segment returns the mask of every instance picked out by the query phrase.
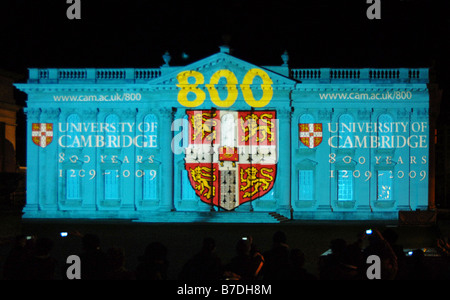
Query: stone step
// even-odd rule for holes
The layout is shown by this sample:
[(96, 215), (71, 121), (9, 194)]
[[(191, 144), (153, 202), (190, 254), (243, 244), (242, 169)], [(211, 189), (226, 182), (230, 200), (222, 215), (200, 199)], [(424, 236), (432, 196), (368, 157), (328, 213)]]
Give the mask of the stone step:
[(275, 212), (269, 212), (270, 217), (271, 216), (281, 223), (282, 222), (286, 222), (290, 220), (290, 219), (285, 216)]
[(166, 223), (187, 223), (191, 222), (200, 223), (279, 223), (280, 221), (285, 221), (283, 218), (272, 215), (266, 212), (181, 212), (165, 212), (164, 214), (150, 213), (137, 219), (133, 220), (133, 222)]

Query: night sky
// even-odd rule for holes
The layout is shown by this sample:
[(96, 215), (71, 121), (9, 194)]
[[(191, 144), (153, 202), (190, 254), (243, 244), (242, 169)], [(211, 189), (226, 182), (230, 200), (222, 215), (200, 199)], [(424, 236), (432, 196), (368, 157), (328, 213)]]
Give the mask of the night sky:
[[(20, 73), (29, 67), (158, 67), (163, 63), (161, 56), (167, 49), (173, 56), (172, 65), (184, 64), (210, 55), (218, 51), (218, 45), (229, 43), (234, 50), (232, 54), (250, 62), (264, 65), (281, 64), (280, 55), (287, 49), (290, 55), (290, 64), (294, 67), (420, 67), (430, 66), (433, 60), (443, 59), (448, 53), (450, 20), (447, 1), (415, 0), (381, 0), (381, 20), (367, 20), (366, 11), (370, 4), (366, 4), (366, 0), (292, 1), (282, 0), (269, 2), (249, 0), (245, 1), (193, 1), (81, 0), (81, 20), (67, 20), (66, 11), (70, 5), (64, 0), (1, 0), (0, 4), (1, 46), (0, 68)], [(181, 58), (181, 52), (189, 54), (189, 62)]]
[[(27, 68), (116, 67), (158, 67), (163, 64), (162, 55), (167, 50), (172, 56), (171, 65), (184, 65), (218, 52), (218, 45), (229, 44), (232, 49), (232, 55), (257, 65), (282, 65), (281, 55), (286, 49), (290, 56), (289, 65), (294, 68), (328, 67), (432, 67), (437, 76), (436, 80), (444, 90), (444, 98), (448, 93), (445, 88), (449, 79), (448, 73), (450, 48), (450, 13), (448, 1), (414, 0), (381, 0), (381, 20), (369, 20), (366, 16), (366, 11), (370, 5), (364, 0), (313, 0), (305, 1), (293, 0), (263, 1), (259, 0), (195, 1), (81, 0), (81, 20), (68, 20), (66, 10), (70, 5), (64, 0), (0, 0), (0, 69), (18, 74), (22, 83), (28, 78)], [(17, 101), (23, 105), (25, 96), (18, 92)], [(190, 56), (186, 59), (181, 58), (183, 52)]]

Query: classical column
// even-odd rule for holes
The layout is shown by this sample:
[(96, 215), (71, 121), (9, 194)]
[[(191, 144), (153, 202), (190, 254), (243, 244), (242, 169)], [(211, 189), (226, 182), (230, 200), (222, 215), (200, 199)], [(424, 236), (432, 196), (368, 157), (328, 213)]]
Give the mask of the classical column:
[(290, 134), (291, 130), (291, 109), (288, 105), (288, 107), (277, 110), (278, 128), (278, 154), (277, 173), (276, 186), (278, 198), (277, 201), (277, 212), (289, 217), (291, 209), (290, 179), (291, 157), (290, 153), (291, 147), (291, 138)]
[[(368, 147), (361, 147), (357, 148), (354, 144), (355, 150), (352, 160), (357, 163), (356, 168), (357, 171), (352, 174), (354, 182), (355, 196), (356, 201), (355, 206), (358, 211), (369, 212), (372, 210), (373, 201), (376, 201), (377, 180), (376, 171), (375, 169), (371, 170), (371, 149)], [(357, 118), (356, 122), (361, 123), (370, 122), (368, 123), (378, 122), (374, 119), (372, 110), (362, 108), (357, 111)], [(365, 174), (369, 174), (371, 171), (373, 180), (365, 180)], [(372, 184), (375, 180), (375, 185)]]
[[(394, 178), (395, 184), (393, 194), (394, 192), (394, 199), (396, 202), (396, 210), (404, 210), (406, 211), (411, 210), (410, 199), (410, 182), (409, 178), (410, 166), (410, 147), (406, 145), (400, 148), (398, 146), (395, 150), (395, 160), (398, 162), (395, 167)], [(410, 135), (411, 109), (403, 108), (405, 109), (397, 109), (397, 115), (394, 121), (401, 124), (399, 132), (396, 132), (396, 135), (403, 136), (405, 141), (407, 140)], [(405, 127), (406, 128), (406, 132), (402, 129)], [(400, 157), (401, 161), (399, 162)]]
[(171, 130), (171, 126), (173, 119), (173, 113), (172, 108), (159, 108), (159, 123), (158, 125), (160, 129), (158, 138), (160, 142), (161, 172), (161, 191), (160, 211), (172, 211), (174, 208), (173, 198), (174, 193), (173, 188), (174, 177), (173, 168), (174, 157), (171, 149), (171, 145), (173, 134)]
[[(133, 144), (132, 146), (122, 148), (121, 156), (122, 160), (121, 167), (121, 173), (123, 187), (123, 191), (127, 191), (122, 193), (122, 198), (120, 210), (135, 210), (135, 206), (134, 202), (135, 196), (135, 186), (136, 176), (135, 163), (131, 163), (123, 160), (125, 156), (133, 162), (136, 155), (136, 148)], [(122, 118), (121, 122), (126, 123), (130, 126), (123, 126), (124, 131), (122, 135), (128, 135), (133, 136), (135, 133), (135, 129), (136, 125), (132, 126), (129, 124), (136, 124), (136, 114), (137, 112), (135, 108), (134, 109), (126, 109), (121, 112), (121, 116)]]
[[(97, 174), (98, 168), (97, 168), (99, 160), (96, 147), (85, 147), (82, 149), (83, 153), (83, 169), (87, 175), (81, 179), (82, 185), (82, 206), (83, 210), (94, 211), (96, 210), (96, 204), (98, 193), (96, 189), (96, 183), (101, 174)], [(98, 108), (86, 108), (81, 111), (82, 114), (80, 116), (83, 123), (97, 123)], [(94, 171), (96, 172), (95, 176), (89, 175), (94, 173)]]
[(39, 146), (35, 145), (32, 140), (32, 123), (39, 123), (39, 117), (41, 113), (41, 109), (37, 108), (29, 108), (31, 107), (23, 109), (27, 116), (27, 138), (26, 142), (27, 148), (27, 184), (26, 205), (23, 210), (26, 218), (27, 213), (31, 213), (37, 211), (39, 207)]
[(58, 187), (57, 188), (58, 182), (56, 179), (58, 178), (58, 139), (59, 139), (57, 127), (59, 122), (60, 109), (56, 108), (44, 108), (40, 116), (41, 123), (53, 123), (53, 137), (51, 142), (45, 147), (39, 147), (39, 202), (42, 210), (51, 211), (57, 211)]
[(410, 159), (410, 171), (408, 175), (410, 182), (410, 202), (412, 210), (427, 210), (428, 206), (429, 170), (428, 166), (429, 162), (429, 148), (431, 143), (434, 143), (434, 139), (430, 139), (429, 134), (429, 111), (428, 107), (422, 107), (418, 108), (414, 108), (414, 113), (413, 111), (411, 120)]
[(183, 130), (187, 130), (189, 128), (183, 128), (183, 119), (186, 114), (185, 109), (178, 108), (174, 115), (174, 135), (179, 135), (173, 141), (174, 145), (172, 146), (174, 151), (174, 162), (173, 166), (174, 170), (174, 178), (173, 184), (174, 188), (173, 192), (174, 202), (174, 209), (176, 210), (180, 208), (180, 205), (183, 205), (182, 200), (182, 188), (183, 190), (182, 182), (182, 178), (181, 174), (184, 169), (185, 153), (179, 148), (183, 146), (181, 144), (189, 142), (184, 140)]

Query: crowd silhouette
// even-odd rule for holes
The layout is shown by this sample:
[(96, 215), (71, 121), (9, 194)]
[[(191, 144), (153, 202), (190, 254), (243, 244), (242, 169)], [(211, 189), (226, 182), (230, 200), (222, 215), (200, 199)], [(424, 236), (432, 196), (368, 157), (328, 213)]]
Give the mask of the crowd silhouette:
[[(167, 247), (157, 240), (148, 244), (134, 269), (130, 270), (125, 267), (126, 254), (121, 247), (112, 247), (104, 251), (101, 247), (99, 236), (92, 234), (78, 235), (81, 239), (82, 251), (79, 255), (82, 266), (81, 279), (94, 280), (156, 280), (177, 279), (186, 281), (217, 280), (361, 280), (368, 279), (367, 274), (368, 267), (367, 258), (372, 255), (377, 255), (380, 259), (381, 279), (390, 280), (400, 279), (404, 280), (429, 279), (450, 279), (449, 256), (450, 245), (443, 239), (438, 240), (437, 247), (440, 251), (442, 258), (438, 272), (425, 262), (424, 252), (419, 249), (405, 254), (403, 247), (397, 244), (397, 234), (389, 228), (381, 232), (375, 229), (372, 234), (362, 233), (357, 236), (355, 241), (348, 242), (343, 239), (337, 238), (330, 241), (330, 250), (319, 257), (316, 275), (305, 269), (306, 256), (301, 249), (289, 247), (286, 234), (281, 230), (272, 235), (272, 246), (263, 252), (254, 244), (251, 236), (238, 238), (235, 247), (235, 255), (228, 261), (224, 262), (216, 253), (216, 240), (211, 237), (205, 237), (198, 252), (185, 262), (176, 278), (169, 278), (168, 274), (169, 264)], [(58, 263), (52, 255), (54, 244), (50, 238), (42, 237), (36, 239), (25, 236), (17, 236), (8, 255), (3, 263), (2, 279), (23, 280), (48, 280), (65, 278), (66, 265)]]

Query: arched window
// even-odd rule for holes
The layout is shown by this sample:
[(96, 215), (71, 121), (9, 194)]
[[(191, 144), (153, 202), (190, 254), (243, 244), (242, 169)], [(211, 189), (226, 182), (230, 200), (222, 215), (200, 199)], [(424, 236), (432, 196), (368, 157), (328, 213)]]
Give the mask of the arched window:
[(116, 114), (111, 114), (106, 117), (105, 121), (106, 125), (105, 134), (105, 143), (106, 147), (111, 148), (116, 148), (120, 147), (119, 132), (120, 131), (119, 124), (119, 118)]
[(158, 141), (157, 136), (158, 138), (158, 133), (157, 129), (158, 123), (157, 117), (153, 114), (149, 114), (145, 116), (144, 121), (144, 125), (143, 123), (142, 129), (144, 132), (145, 136), (144, 143), (144, 147), (149, 148), (156, 148), (158, 145)]
[[(81, 147), (80, 136), (81, 138), (82, 125), (80, 121), (80, 117), (76, 114), (70, 114), (67, 118), (67, 131), (66, 144), (68, 148), (77, 148)], [(81, 199), (81, 179), (79, 175), (79, 170), (72, 169), (68, 169), (66, 172), (66, 199), (71, 200)]]
[(353, 133), (352, 124), (354, 124), (354, 120), (352, 116), (349, 114), (342, 114), (339, 118), (339, 148), (352, 148), (354, 143), (353, 138)]
[[(299, 148), (310, 148), (309, 143), (309, 139), (306, 139), (306, 136), (309, 132), (310, 130), (310, 124), (314, 124), (314, 119), (312, 115), (308, 114), (302, 114), (299, 119), (299, 127), (300, 133), (299, 144)], [(302, 143), (302, 135), (305, 135), (305, 137)]]
[(378, 136), (379, 148), (393, 148), (393, 144), (392, 127), (393, 120), (391, 116), (388, 114), (381, 114), (378, 118), (378, 124), (377, 128)]
[(67, 117), (67, 137), (66, 144), (68, 148), (76, 148), (81, 147), (80, 139), (81, 135), (82, 128), (81, 127), (82, 125), (80, 121), (80, 117), (76, 114), (72, 114)]

